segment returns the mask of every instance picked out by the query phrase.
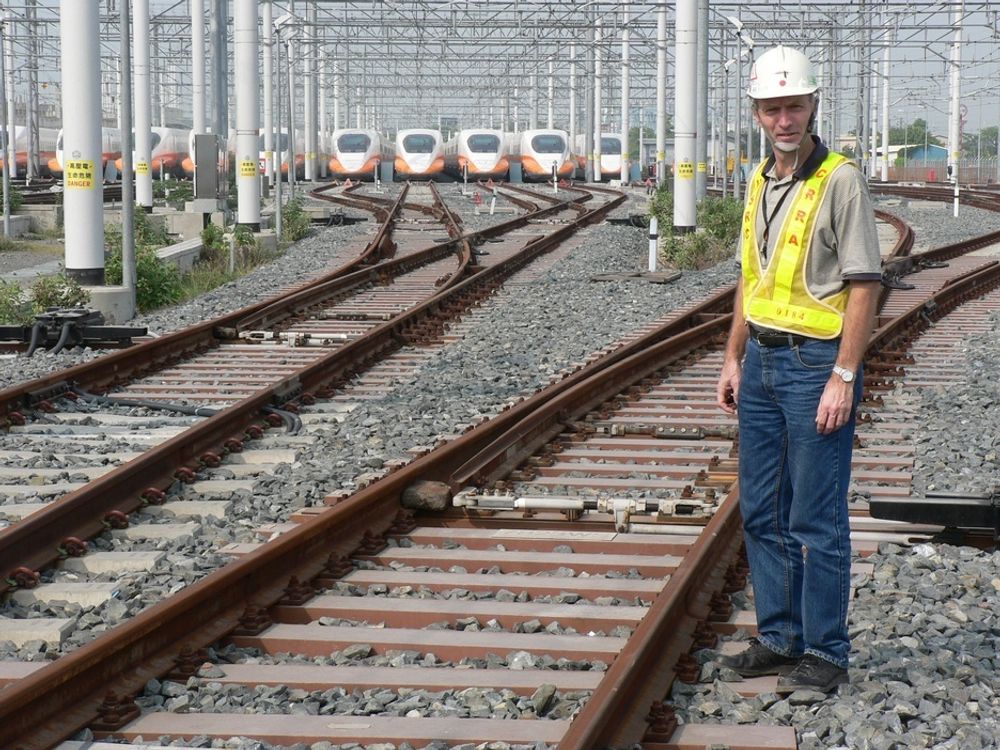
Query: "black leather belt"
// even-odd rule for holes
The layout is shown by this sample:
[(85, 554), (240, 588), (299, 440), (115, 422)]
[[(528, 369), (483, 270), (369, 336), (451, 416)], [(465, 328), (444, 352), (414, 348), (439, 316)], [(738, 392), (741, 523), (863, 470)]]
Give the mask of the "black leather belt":
[(761, 329), (751, 324), (748, 324), (749, 334), (760, 346), (769, 347), (797, 346), (806, 342), (811, 339), (805, 336), (792, 334), (785, 332)]

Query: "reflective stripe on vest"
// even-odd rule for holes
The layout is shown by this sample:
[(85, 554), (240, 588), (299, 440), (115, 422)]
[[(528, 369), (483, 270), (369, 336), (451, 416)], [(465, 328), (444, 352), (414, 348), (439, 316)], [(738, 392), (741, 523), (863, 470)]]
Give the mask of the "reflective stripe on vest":
[(840, 336), (849, 290), (845, 289), (821, 300), (810, 294), (806, 281), (806, 273), (808, 254), (815, 231), (816, 218), (832, 174), (836, 169), (851, 162), (841, 154), (829, 153), (819, 167), (799, 188), (781, 226), (773, 256), (766, 270), (762, 270), (756, 230), (757, 217), (766, 182), (763, 173), (766, 162), (756, 169), (751, 180), (742, 225), (742, 268), (744, 280), (744, 317), (759, 327), (780, 330), (822, 339), (831, 339)]

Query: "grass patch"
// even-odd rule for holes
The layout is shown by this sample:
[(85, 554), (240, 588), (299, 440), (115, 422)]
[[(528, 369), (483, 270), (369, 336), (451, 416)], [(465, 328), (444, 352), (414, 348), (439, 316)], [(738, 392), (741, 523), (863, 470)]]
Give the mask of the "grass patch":
[(268, 251), (262, 248), (249, 230), (244, 233), (237, 231), (234, 238), (235, 248), (234, 270), (229, 271), (229, 248), (219, 228), (210, 225), (202, 234), (204, 247), (201, 257), (192, 270), (181, 278), (181, 301), (187, 301), (246, 275), (258, 267), (271, 262), (281, 256), (281, 251)]
[(16, 252), (25, 249), (20, 243), (11, 238), (4, 236), (0, 236), (0, 252)]
[(671, 267), (688, 270), (698, 270), (711, 267), (722, 261), (733, 258), (742, 218), (742, 204), (735, 199), (706, 196), (698, 206), (696, 221), (698, 232), (673, 235), (673, 193), (663, 184), (653, 196), (650, 205), (650, 215), (657, 218), (661, 238), (660, 251), (660, 260)]

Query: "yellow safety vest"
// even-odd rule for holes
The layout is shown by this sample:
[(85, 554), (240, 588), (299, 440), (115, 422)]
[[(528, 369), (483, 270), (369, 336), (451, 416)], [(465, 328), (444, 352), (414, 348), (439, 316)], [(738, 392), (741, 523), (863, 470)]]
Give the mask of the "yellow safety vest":
[(756, 229), (760, 203), (765, 187), (764, 170), (766, 162), (756, 169), (750, 183), (742, 224), (742, 269), (744, 281), (743, 311), (745, 319), (762, 328), (774, 329), (821, 339), (832, 339), (840, 336), (849, 293), (847, 288), (821, 300), (810, 294), (806, 281), (806, 261), (815, 230), (815, 221), (831, 176), (836, 169), (851, 162), (843, 155), (830, 152), (813, 174), (804, 181), (783, 221), (773, 256), (766, 270), (762, 269)]

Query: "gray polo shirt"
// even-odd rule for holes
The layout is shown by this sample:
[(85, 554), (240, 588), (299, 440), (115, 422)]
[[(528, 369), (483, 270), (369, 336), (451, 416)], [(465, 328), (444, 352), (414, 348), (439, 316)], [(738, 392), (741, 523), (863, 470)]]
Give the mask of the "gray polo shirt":
[[(826, 194), (820, 203), (806, 268), (807, 285), (813, 295), (821, 299), (838, 292), (851, 280), (879, 280), (881, 276), (881, 259), (873, 208), (867, 185), (859, 169), (850, 163), (839, 167), (830, 178)], [(816, 146), (806, 163), (793, 175), (778, 180), (772, 159), (766, 172), (765, 196), (761, 201), (756, 223), (757, 242), (762, 254), (762, 266), (767, 266), (772, 260), (783, 222), (806, 178), (816, 170), (828, 154), (828, 149), (813, 135)], [(769, 242), (765, 252), (763, 238), (768, 217), (770, 221)], [(742, 242), (740, 238), (737, 249), (737, 263), (742, 257)], [(768, 216), (763, 215), (766, 203)], [(781, 200), (787, 190), (789, 195)]]

